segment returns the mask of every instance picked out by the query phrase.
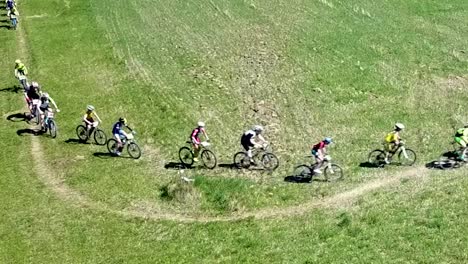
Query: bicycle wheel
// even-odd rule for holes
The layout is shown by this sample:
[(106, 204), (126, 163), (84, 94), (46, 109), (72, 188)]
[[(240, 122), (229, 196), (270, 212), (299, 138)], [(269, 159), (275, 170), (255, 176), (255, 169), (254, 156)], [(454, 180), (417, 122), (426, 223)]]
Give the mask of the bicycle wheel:
[(343, 177), (343, 171), (341, 167), (339, 165), (335, 164), (332, 164), (328, 166), (327, 165), (324, 171), (324, 175), (328, 182), (334, 182), (342, 179)]
[(376, 150), (371, 151), (368, 157), (368, 162), (377, 166), (381, 166), (385, 164), (385, 152), (381, 150), (378, 149)]
[(57, 128), (56, 124), (54, 120), (50, 119), (49, 121), (48, 119), (48, 126), (49, 132), (52, 138), (56, 138), (57, 134)]
[(312, 170), (309, 166), (305, 165), (299, 165), (294, 169), (293, 176), (298, 178), (305, 179), (311, 179), (313, 175), (312, 174)]
[(86, 127), (82, 125), (80, 125), (76, 127), (76, 133), (79, 139), (79, 140), (83, 141), (87, 141), (88, 137), (86, 129)]
[(241, 168), (249, 168), (250, 166), (250, 161), (246, 153), (242, 152), (239, 152), (234, 155), (234, 159), (233, 161), (235, 166), (240, 169)]
[(194, 156), (190, 148), (188, 147), (181, 147), (179, 151), (179, 159), (183, 165), (188, 166), (190, 167), (194, 162)]
[(134, 142), (130, 142), (127, 146), (127, 150), (130, 156), (135, 159), (139, 159), (141, 156), (141, 150), (139, 146)]
[[(401, 150), (399, 151), (398, 156), (399, 161), (400, 165), (405, 166), (411, 166), (415, 163), (416, 159), (416, 154), (413, 150), (409, 149), (405, 148), (407, 149)], [(406, 151), (406, 156), (405, 154)]]
[(279, 161), (277, 157), (272, 153), (266, 153), (262, 155), (261, 161), (265, 169), (268, 170), (272, 171), (279, 167)]
[(100, 129), (96, 128), (95, 132), (94, 133), (94, 139), (97, 145), (105, 145), (107, 140), (107, 137), (104, 131)]
[(211, 169), (215, 168), (217, 164), (217, 159), (215, 155), (212, 151), (206, 149), (202, 151), (201, 155), (201, 159), (203, 163), (206, 168)]
[(117, 148), (117, 141), (114, 139), (109, 139), (107, 142), (107, 148), (109, 152), (109, 153), (114, 154), (116, 154)]
[(436, 167), (443, 170), (452, 169), (453, 169), (458, 162), (453, 158), (451, 157), (445, 156), (447, 155), (442, 155), (436, 163)]

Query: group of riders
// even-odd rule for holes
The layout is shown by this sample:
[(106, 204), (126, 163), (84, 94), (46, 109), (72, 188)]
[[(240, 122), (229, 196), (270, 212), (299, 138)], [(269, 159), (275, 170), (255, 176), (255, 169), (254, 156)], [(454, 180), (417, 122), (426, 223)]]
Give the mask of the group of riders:
[[(56, 112), (60, 112), (55, 102), (48, 93), (42, 91), (40, 85), (36, 82), (27, 83), (26, 78), (28, 71), (26, 67), (20, 60), (15, 60), (15, 75), (20, 81), (23, 87), (26, 101), (28, 106), (31, 111), (31, 118), (35, 117), (36, 113), (33, 109), (38, 106), (41, 121), (44, 122), (48, 111), (53, 111), (52, 106), (54, 107)], [(252, 129), (248, 130), (242, 134), (240, 142), (252, 164), (255, 165), (253, 157), (253, 151), (267, 147), (268, 143), (262, 135), (264, 128), (260, 125), (254, 125)], [(396, 123), (393, 130), (385, 136), (384, 142), (385, 160), (387, 164), (391, 162), (391, 154), (395, 152), (402, 142), (400, 134), (406, 127), (401, 123)], [(316, 162), (314, 173), (320, 174), (322, 165), (328, 158), (328, 147), (333, 141), (331, 137), (327, 137), (311, 147), (311, 153)], [(113, 138), (117, 141), (117, 151), (115, 154), (120, 155), (124, 145), (124, 139), (129, 137), (125, 129), (126, 127), (130, 132), (134, 132), (128, 125), (126, 118), (121, 117), (113, 126), (112, 131)], [(194, 150), (194, 161), (197, 162), (202, 143), (200, 137), (203, 135), (206, 141), (210, 141), (203, 122), (200, 120), (190, 134), (190, 141)], [(85, 123), (88, 135), (94, 131), (102, 121), (97, 114), (94, 106), (88, 105), (85, 113), (83, 117), (83, 122)], [(460, 146), (463, 151), (460, 152), (460, 159), (464, 161), (468, 142), (468, 123), (464, 127), (457, 130), (454, 139)]]
[(7, 12), (7, 15), (14, 25), (15, 27), (18, 22), (18, 20), (19, 12), (16, 3), (14, 0), (5, 0), (5, 4)]

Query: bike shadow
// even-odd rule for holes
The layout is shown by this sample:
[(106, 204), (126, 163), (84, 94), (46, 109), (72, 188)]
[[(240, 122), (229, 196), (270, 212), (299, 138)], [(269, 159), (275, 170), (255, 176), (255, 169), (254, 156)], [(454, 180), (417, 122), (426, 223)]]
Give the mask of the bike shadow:
[(92, 154), (94, 155), (92, 156), (103, 159), (115, 158), (132, 159), (134, 158), (127, 156), (118, 156), (118, 155), (107, 152), (97, 152)]
[[(9, 23), (10, 20), (4, 19), (2, 20), (0, 20), (0, 23)], [(3, 5), (2, 7), (4, 7)]]
[(297, 176), (289, 175), (291, 176), (286, 176), (284, 179), (285, 182), (296, 183), (309, 183), (309, 184), (313, 182), (328, 182), (327, 180), (313, 177), (307, 178)]
[(359, 167), (366, 168), (383, 168), (384, 166), (384, 164), (379, 165), (379, 164), (372, 163), (368, 162), (363, 162), (359, 164)]
[(184, 165), (183, 163), (179, 162), (169, 162), (164, 165), (165, 170), (166, 169), (173, 169), (177, 170), (182, 169), (192, 169), (196, 168), (195, 166), (191, 165)]
[(218, 165), (218, 167), (222, 168), (226, 168), (234, 170), (238, 170), (239, 168), (233, 163), (227, 164), (229, 163), (226, 163), (222, 164), (224, 163)]
[(0, 25), (0, 30), (2, 28), (11, 29), (11, 26), (9, 25)]
[[(66, 140), (63, 142), (70, 144), (80, 144), (87, 145), (91, 144), (89, 142), (78, 139), (72, 138), (70, 138)], [(109, 152), (108, 154), (110, 154)]]
[(5, 118), (9, 121), (16, 122), (29, 121), (30, 119), (28, 114), (26, 113), (16, 113), (8, 116)]
[(18, 86), (11, 86), (13, 87), (9, 87), (1, 89), (0, 88), (0, 92), (8, 92), (19, 93), (19, 92), (22, 88)]
[[(425, 164), (425, 167), (429, 169), (441, 169), (439, 170), (447, 169), (453, 167), (453, 165), (447, 162), (446, 164), (441, 164), (441, 162), (437, 160), (435, 160)], [(452, 151), (447, 151), (440, 156), (444, 157), (451, 158), (455, 160), (456, 159), (458, 158), (458, 155)]]
[(37, 136), (44, 134), (45, 132), (40, 129), (20, 129), (15, 133), (19, 136), (23, 136), (24, 134), (28, 134), (32, 135)]

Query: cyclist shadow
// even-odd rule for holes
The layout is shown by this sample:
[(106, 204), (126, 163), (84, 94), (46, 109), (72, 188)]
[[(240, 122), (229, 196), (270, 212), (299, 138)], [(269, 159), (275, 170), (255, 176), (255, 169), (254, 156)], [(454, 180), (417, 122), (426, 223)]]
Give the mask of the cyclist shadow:
[[(425, 164), (425, 167), (429, 169), (447, 169), (453, 167), (453, 165), (448, 162), (444, 163), (446, 164), (441, 164), (441, 162), (437, 160), (435, 160)], [(458, 158), (458, 155), (452, 151), (447, 151), (440, 156), (450, 158), (452, 159), (455, 160)]]
[(319, 178), (314, 177), (308, 178), (301, 177), (290, 175), (292, 176), (286, 176), (284, 179), (285, 182), (296, 183), (309, 183), (309, 184), (313, 182), (327, 182), (327, 180)]
[(70, 144), (78, 144), (89, 145), (90, 143), (85, 141), (79, 140), (81, 139), (70, 138), (66, 140), (63, 142)]
[(384, 167), (383, 164), (381, 165), (373, 163), (367, 162), (363, 162), (359, 164), (359, 167), (366, 168), (382, 168)]
[(19, 122), (26, 121), (26, 122), (30, 120), (29, 115), (26, 113), (14, 113), (16, 114), (12, 114), (6, 117), (7, 120), (10, 121), (15, 122)]
[[(1, 89), (0, 88), (0, 92), (8, 92), (19, 93), (19, 92), (21, 89), (21, 87), (15, 85), (15, 86), (5, 88)], [(0, 27), (2, 27), (1, 25)]]
[(97, 152), (92, 154), (94, 155), (93, 156), (98, 158), (105, 159), (113, 158), (117, 158), (132, 159), (132, 157), (126, 156), (118, 156), (118, 155), (107, 152)]
[(9, 25), (0, 25), (0, 30), (2, 28), (11, 29), (11, 26)]
[(238, 167), (233, 163), (227, 164), (229, 163), (225, 163), (223, 164), (219, 164), (218, 167), (222, 168), (226, 168), (234, 170), (238, 170), (240, 168), (236, 168)]
[(28, 134), (32, 135), (37, 136), (44, 134), (45, 132), (40, 129), (19, 129), (21, 130), (17, 130), (16, 134), (19, 136), (23, 136), (24, 134)]

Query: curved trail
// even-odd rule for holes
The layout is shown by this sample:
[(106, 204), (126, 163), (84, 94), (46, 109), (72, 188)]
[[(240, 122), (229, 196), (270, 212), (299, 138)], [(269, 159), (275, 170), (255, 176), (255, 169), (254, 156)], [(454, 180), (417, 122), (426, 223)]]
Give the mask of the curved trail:
[[(352, 189), (331, 196), (323, 199), (312, 201), (299, 205), (284, 207), (278, 207), (266, 208), (253, 211), (223, 216), (194, 216), (175, 213), (162, 212), (148, 206), (118, 210), (112, 208), (106, 204), (92, 200), (81, 193), (71, 188), (66, 184), (61, 176), (48, 165), (44, 157), (40, 141), (37, 137), (31, 136), (31, 153), (33, 160), (34, 169), (40, 181), (60, 199), (74, 206), (115, 214), (124, 217), (135, 218), (133, 217), (155, 220), (167, 220), (181, 222), (197, 222), (204, 223), (211, 222), (236, 221), (246, 219), (256, 219), (277, 218), (295, 216), (304, 214), (316, 208), (341, 207), (350, 205), (358, 198), (377, 189), (397, 184), (402, 178), (415, 177), (426, 177), (429, 173), (422, 167), (411, 168), (396, 175), (386, 175), (374, 180), (360, 185)], [(20, 55), (27, 58), (29, 54), (26, 45), (26, 37), (24, 31), (21, 26), (17, 29), (18, 45), (18, 50)]]

